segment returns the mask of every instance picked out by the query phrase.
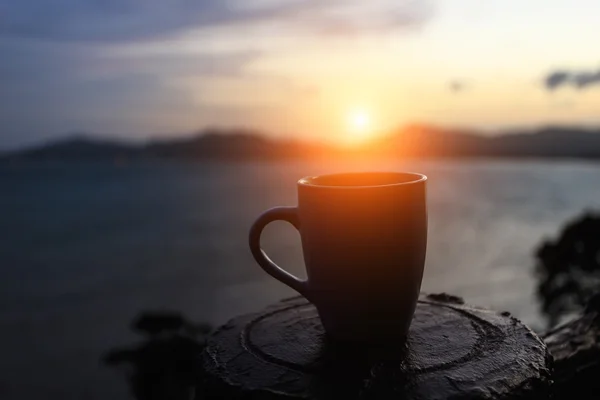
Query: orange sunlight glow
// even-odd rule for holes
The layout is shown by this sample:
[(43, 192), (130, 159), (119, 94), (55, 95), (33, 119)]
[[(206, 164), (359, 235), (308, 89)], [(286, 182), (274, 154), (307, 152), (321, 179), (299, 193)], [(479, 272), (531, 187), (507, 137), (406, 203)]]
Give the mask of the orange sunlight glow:
[(371, 138), (373, 134), (372, 118), (369, 112), (364, 109), (356, 109), (349, 113), (347, 117), (347, 122), (349, 133), (348, 142), (357, 144), (355, 143), (363, 142)]

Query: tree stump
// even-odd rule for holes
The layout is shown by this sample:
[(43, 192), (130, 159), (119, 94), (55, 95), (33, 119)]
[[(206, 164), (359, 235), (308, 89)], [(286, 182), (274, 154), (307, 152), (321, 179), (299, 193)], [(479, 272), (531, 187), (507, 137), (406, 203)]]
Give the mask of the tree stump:
[(397, 350), (364, 348), (330, 342), (325, 334), (315, 308), (301, 297), (285, 300), (259, 313), (235, 318), (217, 330), (209, 339), (203, 355), (205, 375), (202, 398), (267, 399), (497, 399), (546, 398), (550, 382), (550, 358), (545, 344), (527, 327), (507, 313), (498, 313), (465, 305), (459, 297), (443, 295), (421, 295), (407, 341)]

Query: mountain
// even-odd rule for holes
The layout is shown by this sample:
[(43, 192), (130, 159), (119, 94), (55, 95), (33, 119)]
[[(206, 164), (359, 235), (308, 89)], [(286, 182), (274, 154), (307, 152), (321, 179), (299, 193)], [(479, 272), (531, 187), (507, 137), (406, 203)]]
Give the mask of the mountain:
[(169, 158), (174, 159), (215, 160), (267, 160), (314, 157), (347, 157), (364, 156), (387, 157), (565, 157), (574, 158), (600, 158), (600, 130), (564, 127), (548, 127), (532, 131), (510, 132), (495, 136), (484, 136), (475, 131), (447, 129), (425, 125), (412, 125), (353, 149), (293, 140), (279, 140), (268, 138), (255, 131), (242, 129), (228, 130), (211, 129), (199, 132), (192, 136), (157, 140), (141, 144), (123, 143), (79, 135), (0, 156), (3, 160), (109, 160)]
[(172, 140), (163, 140), (151, 142), (140, 149), (142, 154), (146, 157), (159, 158), (212, 159), (223, 160), (265, 159), (297, 158), (320, 152), (328, 153), (331, 149), (310, 143), (297, 141), (269, 139), (257, 132), (249, 130), (232, 130), (226, 131), (210, 129), (199, 133), (189, 138), (183, 138)]
[(595, 130), (578, 128), (558, 127), (549, 127), (527, 132), (512, 132), (494, 136), (484, 136), (474, 131), (460, 130), (453, 130), (421, 125), (407, 127), (392, 135), (385, 137), (372, 146), (376, 153), (393, 156), (416, 157), (551, 157), (600, 158), (600, 129)]
[(47, 143), (20, 151), (10, 153), (0, 156), (5, 159), (40, 160), (98, 160), (120, 158), (130, 158), (136, 155), (140, 151), (137, 147), (131, 144), (120, 143), (116, 141), (111, 141), (107, 139), (100, 139), (82, 134), (70, 135), (62, 139), (52, 142)]
[(547, 127), (532, 133), (507, 134), (502, 137), (493, 138), (490, 142), (491, 146), (488, 150), (489, 154), (510, 155), (514, 156), (527, 155), (533, 155), (543, 157), (565, 157), (596, 158), (600, 157), (600, 130), (582, 129), (562, 127)]

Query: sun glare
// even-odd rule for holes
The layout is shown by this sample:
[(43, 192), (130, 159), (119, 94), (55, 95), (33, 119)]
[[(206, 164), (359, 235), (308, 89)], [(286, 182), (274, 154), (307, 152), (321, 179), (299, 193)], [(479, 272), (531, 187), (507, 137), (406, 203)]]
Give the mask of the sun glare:
[(369, 126), (370, 122), (370, 117), (368, 113), (364, 110), (360, 110), (355, 112), (351, 114), (350, 119), (350, 123), (353, 130), (358, 131), (362, 131), (366, 130)]
[(366, 110), (362, 109), (358, 109), (353, 111), (348, 114), (347, 119), (347, 123), (350, 136), (349, 141), (354, 143), (363, 141), (369, 138), (372, 134), (372, 122), (371, 115)]

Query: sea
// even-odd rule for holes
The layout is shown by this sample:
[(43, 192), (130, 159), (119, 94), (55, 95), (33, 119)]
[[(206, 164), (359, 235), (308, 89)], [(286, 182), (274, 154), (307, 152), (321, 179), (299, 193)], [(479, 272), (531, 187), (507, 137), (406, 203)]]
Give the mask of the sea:
[[(111, 349), (136, 345), (142, 338), (131, 329), (132, 321), (143, 311), (177, 311), (189, 319), (218, 326), (233, 317), (258, 310), (295, 292), (265, 274), (253, 261), (247, 245), (248, 229), (259, 213), (273, 206), (297, 204), (296, 183), (303, 176), (345, 171), (412, 171), (427, 174), (429, 226), (427, 257), (422, 291), (446, 292), (464, 297), (469, 304), (510, 312), (538, 331), (546, 327), (536, 296), (535, 251), (542, 242), (555, 239), (564, 224), (587, 210), (600, 209), (600, 164), (585, 161), (501, 160), (480, 159), (455, 161), (309, 161), (212, 163), (167, 161), (128, 163), (91, 162), (17, 164), (0, 166), (0, 399), (133, 399), (124, 369), (106, 367), (101, 359)], [(299, 235), (289, 223), (277, 222), (268, 226), (263, 237), (264, 248), (276, 262), (298, 276), (305, 274)]]

